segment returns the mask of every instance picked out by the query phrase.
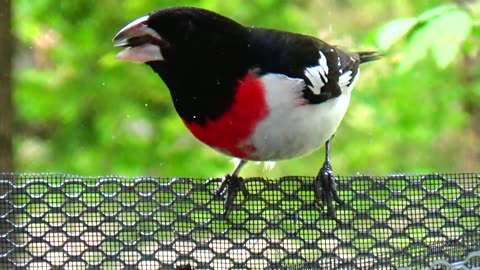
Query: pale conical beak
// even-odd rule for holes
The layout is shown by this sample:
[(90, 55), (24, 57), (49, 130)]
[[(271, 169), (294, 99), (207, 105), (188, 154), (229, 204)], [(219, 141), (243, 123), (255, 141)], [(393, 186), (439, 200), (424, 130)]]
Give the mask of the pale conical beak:
[(124, 47), (126, 48), (117, 54), (117, 58), (121, 60), (139, 63), (144, 63), (152, 61), (160, 61), (164, 60), (161, 50), (162, 45), (166, 44), (157, 32), (148, 26), (148, 22), (149, 16), (147, 15), (133, 21), (124, 27), (117, 33), (113, 39), (114, 45), (116, 47)]

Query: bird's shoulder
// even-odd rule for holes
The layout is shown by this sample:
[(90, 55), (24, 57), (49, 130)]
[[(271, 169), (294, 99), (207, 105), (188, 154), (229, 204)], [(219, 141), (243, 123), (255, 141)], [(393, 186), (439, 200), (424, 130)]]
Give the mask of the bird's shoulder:
[(250, 32), (248, 45), (249, 47), (250, 64), (261, 74), (279, 74), (283, 81), (285, 76), (295, 79), (302, 79), (306, 82), (302, 90), (306, 102), (313, 104), (317, 104), (339, 96), (345, 91), (357, 75), (360, 62), (358, 54), (345, 51), (335, 46), (329, 44), (317, 38), (311, 36), (295, 33), (263, 28), (250, 27), (248, 30)]

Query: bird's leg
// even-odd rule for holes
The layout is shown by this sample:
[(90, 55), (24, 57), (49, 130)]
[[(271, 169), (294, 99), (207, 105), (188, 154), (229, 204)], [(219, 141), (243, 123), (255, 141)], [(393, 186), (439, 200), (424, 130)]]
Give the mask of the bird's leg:
[(340, 206), (343, 202), (339, 197), (336, 188), (336, 179), (331, 165), (330, 158), (330, 154), (331, 142), (334, 136), (332, 136), (325, 144), (325, 160), (315, 180), (315, 204), (319, 205), (323, 209), (326, 204), (327, 210), (329, 215), (339, 223), (342, 223), (337, 219), (333, 205), (333, 200), (337, 202)]
[[(240, 190), (246, 197), (247, 191), (244, 182), (243, 184), (243, 179), (239, 175), (240, 171), (244, 166), (248, 162), (245, 160), (241, 160), (239, 164), (235, 168), (232, 173), (224, 176), (220, 184), (217, 188), (215, 192), (218, 196), (226, 195), (224, 206), (224, 217), (226, 217), (231, 209), (233, 202), (237, 195)], [(211, 181), (209, 180), (207, 183)]]

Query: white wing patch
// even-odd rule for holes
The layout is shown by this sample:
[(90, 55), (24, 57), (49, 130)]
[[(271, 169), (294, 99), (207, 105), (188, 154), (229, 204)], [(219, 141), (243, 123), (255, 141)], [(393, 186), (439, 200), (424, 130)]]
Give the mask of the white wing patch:
[(352, 71), (348, 71), (340, 75), (339, 79), (338, 84), (343, 92), (345, 92), (348, 86), (351, 81), (352, 77)]
[(305, 73), (305, 75), (311, 83), (313, 85), (308, 85), (308, 87), (313, 93), (317, 95), (321, 93), (321, 88), (324, 86), (327, 81), (327, 77), (329, 70), (326, 57), (320, 50), (319, 54), (320, 56), (318, 64), (320, 65), (306, 68)]

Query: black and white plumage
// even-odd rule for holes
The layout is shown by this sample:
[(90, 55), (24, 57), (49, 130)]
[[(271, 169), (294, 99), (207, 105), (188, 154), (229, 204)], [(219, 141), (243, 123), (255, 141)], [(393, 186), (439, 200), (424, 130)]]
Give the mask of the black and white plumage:
[(237, 192), (245, 189), (238, 174), (248, 160), (267, 161), (295, 158), (309, 153), (326, 144), (325, 162), (315, 180), (315, 200), (320, 206), (327, 205), (331, 216), (335, 217), (332, 200), (340, 201), (336, 192), (334, 175), (329, 161), (330, 143), (347, 110), (352, 90), (360, 74), (359, 64), (379, 58), (376, 52), (347, 52), (313, 37), (283, 31), (253, 27), (246, 27), (226, 17), (204, 9), (181, 7), (160, 10), (135, 20), (120, 30), (114, 39), (116, 46), (125, 47), (118, 55), (119, 59), (147, 64), (163, 79), (170, 91), (175, 108), (187, 127), (197, 139), (222, 153), (242, 160), (232, 174), (226, 176), (218, 189), (219, 194), (227, 193), (225, 208), (227, 213)]

